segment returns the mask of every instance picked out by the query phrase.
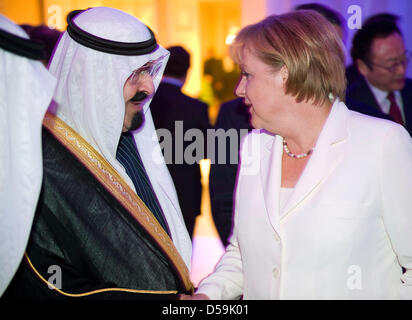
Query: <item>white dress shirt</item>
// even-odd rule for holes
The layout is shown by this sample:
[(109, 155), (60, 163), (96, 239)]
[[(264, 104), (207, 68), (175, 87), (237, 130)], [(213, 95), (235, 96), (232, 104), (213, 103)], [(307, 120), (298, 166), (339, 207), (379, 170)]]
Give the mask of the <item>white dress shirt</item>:
[[(384, 91), (375, 87), (369, 82), (365, 79), (371, 90), (380, 108), (383, 113), (389, 115), (390, 110), (390, 106), (391, 104), (387, 97), (389, 93), (390, 92)], [(393, 91), (394, 94), (396, 102), (400, 110), (402, 117), (402, 118), (405, 123), (405, 118), (403, 104), (401, 93), (398, 91)]]

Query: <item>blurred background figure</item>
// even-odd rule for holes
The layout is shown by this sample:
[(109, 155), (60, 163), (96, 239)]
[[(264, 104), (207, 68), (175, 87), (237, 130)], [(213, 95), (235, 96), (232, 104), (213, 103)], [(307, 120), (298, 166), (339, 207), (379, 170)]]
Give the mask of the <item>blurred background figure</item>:
[(16, 271), (23, 257), (32, 225), (33, 218), (40, 192), (42, 177), (42, 159), (41, 128), (44, 115), (51, 101), (56, 82), (54, 77), (47, 71), (40, 61), (44, 58), (44, 52), (41, 43), (31, 41), (24, 30), (6, 17), (0, 14), (0, 139), (0, 163), (2, 168), (0, 175), (0, 297), (4, 292)]
[[(347, 79), (348, 87), (362, 77), (362, 76), (359, 72), (356, 63), (352, 62), (346, 69), (346, 75)], [(367, 19), (363, 24), (367, 25), (381, 19), (388, 20), (396, 24), (399, 19), (399, 17), (395, 15), (388, 13), (381, 13), (383, 14), (379, 14), (373, 15)]]
[(370, 18), (354, 36), (351, 51), (352, 58), (361, 76), (348, 86), (346, 96), (348, 107), (353, 110), (366, 114), (394, 121), (402, 125), (412, 134), (412, 80), (406, 77), (407, 66), (411, 58), (411, 52), (406, 49), (402, 33), (397, 24), (397, 17), (387, 14), (382, 14)]
[(346, 39), (345, 19), (343, 17), (339, 12), (327, 6), (317, 3), (308, 3), (306, 4), (299, 5), (295, 7), (295, 10), (313, 10), (319, 13), (329, 21), (334, 27), (338, 33), (344, 43), (345, 43)]
[(47, 67), (56, 45), (62, 32), (56, 29), (52, 29), (44, 25), (33, 26), (26, 24), (21, 26), (27, 33), (32, 40), (37, 41), (43, 44), (45, 53), (45, 56), (42, 60), (43, 64)]
[[(199, 97), (203, 101), (209, 104), (210, 108), (209, 113), (210, 113), (211, 123), (215, 123), (217, 114), (220, 109), (220, 104), (235, 99), (234, 88), (239, 78), (240, 74), (239, 68), (232, 60), (228, 54), (226, 54), (222, 57), (217, 57), (213, 49), (208, 49), (208, 58), (204, 61), (203, 68), (203, 80), (204, 86)], [(211, 95), (209, 95), (209, 88), (211, 91)]]
[(215, 104), (219, 96), (223, 86), (222, 82), (223, 74), (223, 62), (221, 58), (217, 58), (215, 52), (213, 48), (209, 48), (207, 57), (203, 64), (203, 79), (205, 83), (211, 88), (212, 94), (211, 100), (207, 101), (209, 105)]
[[(211, 203), (212, 216), (217, 230), (224, 246), (228, 245), (228, 239), (231, 233), (232, 227), (233, 194), (235, 187), (239, 158), (238, 156), (240, 144), (243, 136), (252, 129), (250, 122), (250, 116), (247, 108), (243, 102), (243, 98), (239, 98), (226, 102), (221, 105), (215, 126), (216, 130), (223, 129), (226, 133), (233, 132), (232, 136), (236, 136), (236, 141), (232, 140), (229, 136), (225, 138), (225, 143), (222, 149), (218, 143), (215, 143), (215, 159), (211, 164), (209, 182), (209, 188)], [(220, 154), (225, 153), (224, 163), (219, 162)], [(232, 163), (230, 159), (234, 156), (237, 161)]]
[[(192, 238), (196, 218), (200, 213), (202, 188), (199, 161), (206, 157), (206, 132), (209, 127), (208, 105), (183, 93), (181, 89), (185, 82), (190, 64), (190, 53), (181, 46), (173, 46), (168, 48), (170, 55), (162, 80), (150, 106), (153, 119), (156, 129), (165, 129), (170, 132), (172, 145), (168, 145), (167, 139), (163, 140), (163, 151), (168, 168), (174, 182), (185, 222), (190, 235)], [(185, 136), (191, 129), (197, 129), (204, 139), (202, 144), (199, 140), (192, 140), (186, 141)], [(195, 148), (194, 160), (191, 155), (189, 160), (186, 155), (189, 146), (194, 142), (200, 143), (202, 148)], [(157, 130), (160, 140), (162, 131)], [(169, 157), (168, 150), (172, 151)], [(200, 138), (195, 135), (195, 139)]]

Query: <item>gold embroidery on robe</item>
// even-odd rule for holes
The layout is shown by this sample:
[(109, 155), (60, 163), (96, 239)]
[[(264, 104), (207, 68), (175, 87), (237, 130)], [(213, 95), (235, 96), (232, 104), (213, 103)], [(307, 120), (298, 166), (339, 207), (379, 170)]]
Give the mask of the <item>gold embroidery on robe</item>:
[(47, 112), (43, 121), (43, 126), (74, 155), (122, 205), (151, 236), (159, 246), (164, 254), (169, 258), (185, 288), (188, 291), (193, 292), (193, 285), (190, 280), (189, 272), (186, 265), (178, 252), (169, 236), (165, 231), (151, 212), (140, 198), (127, 184), (112, 166), (86, 141), (77, 133), (63, 121), (51, 113)]

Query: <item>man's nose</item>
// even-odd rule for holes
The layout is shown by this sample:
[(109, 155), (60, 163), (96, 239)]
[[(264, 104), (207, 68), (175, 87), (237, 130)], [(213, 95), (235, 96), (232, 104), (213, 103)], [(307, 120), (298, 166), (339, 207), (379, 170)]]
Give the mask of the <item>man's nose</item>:
[(139, 86), (138, 90), (141, 91), (146, 92), (149, 96), (155, 93), (155, 88), (153, 80), (151, 76), (149, 75), (143, 75), (141, 78), (139, 82)]
[(396, 62), (393, 68), (393, 74), (394, 74), (398, 76), (402, 75), (406, 75), (406, 72), (408, 68), (408, 65), (409, 59), (406, 58), (408, 57), (404, 57)]
[(407, 67), (407, 63), (403, 62), (399, 62), (396, 67), (396, 71), (395, 69), (396, 74), (401, 75), (405, 75), (406, 73)]

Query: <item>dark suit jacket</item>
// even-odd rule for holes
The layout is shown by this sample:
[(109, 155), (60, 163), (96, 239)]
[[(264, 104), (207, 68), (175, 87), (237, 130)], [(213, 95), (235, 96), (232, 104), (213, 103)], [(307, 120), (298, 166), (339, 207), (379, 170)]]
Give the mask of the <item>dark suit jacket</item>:
[[(232, 164), (230, 162), (231, 152), (236, 152), (236, 159), (238, 160), (240, 141), (241, 129), (247, 129), (249, 132), (252, 128), (249, 122), (249, 113), (241, 98), (222, 103), (214, 129), (223, 129), (226, 131), (230, 129), (235, 129), (238, 134), (238, 141), (235, 150), (230, 148), (230, 140), (226, 139), (225, 150), (218, 150), (218, 143), (215, 144), (215, 163), (211, 165), (209, 185), (211, 199), (212, 215), (218, 232), (224, 245), (228, 245), (228, 239), (231, 233), (232, 227), (233, 194), (235, 187), (238, 163)], [(226, 152), (226, 163), (218, 163), (219, 156), (219, 152)]]
[(362, 76), (357, 69), (356, 65), (354, 64), (350, 64), (346, 69), (347, 87), (349, 87), (350, 86), (360, 78), (362, 77)]
[[(368, 85), (363, 77), (348, 87), (346, 94), (346, 104), (349, 109), (362, 113), (373, 116), (390, 120), (389, 116), (383, 113), (380, 108), (373, 94)], [(412, 134), (412, 79), (406, 79), (405, 85), (401, 93), (403, 104), (405, 116), (405, 127), (411, 136)]]
[[(183, 151), (188, 150), (187, 147), (193, 144), (195, 138), (191, 137), (192, 141), (183, 141), (185, 133), (191, 129), (200, 129), (204, 138), (204, 146), (206, 146), (206, 132), (209, 127), (208, 110), (207, 104), (183, 94), (178, 86), (171, 84), (162, 82), (155, 94), (150, 106), (151, 111), (156, 129), (168, 129), (172, 135), (172, 155), (172, 159), (165, 157), (169, 171), (175, 184), (179, 202), (186, 225), (190, 235), (192, 237), (196, 216), (200, 214), (201, 194), (201, 180), (200, 167), (197, 163), (191, 164), (185, 163), (184, 154), (176, 154), (175, 151), (176, 144), (183, 145)], [(206, 157), (206, 147), (202, 151), (196, 152), (196, 162)], [(183, 121), (183, 131), (175, 130), (175, 125), (176, 121)], [(159, 133), (158, 133), (161, 145), (165, 145)], [(179, 163), (179, 157), (183, 159), (183, 163)], [(163, 147), (164, 156), (166, 151)]]

